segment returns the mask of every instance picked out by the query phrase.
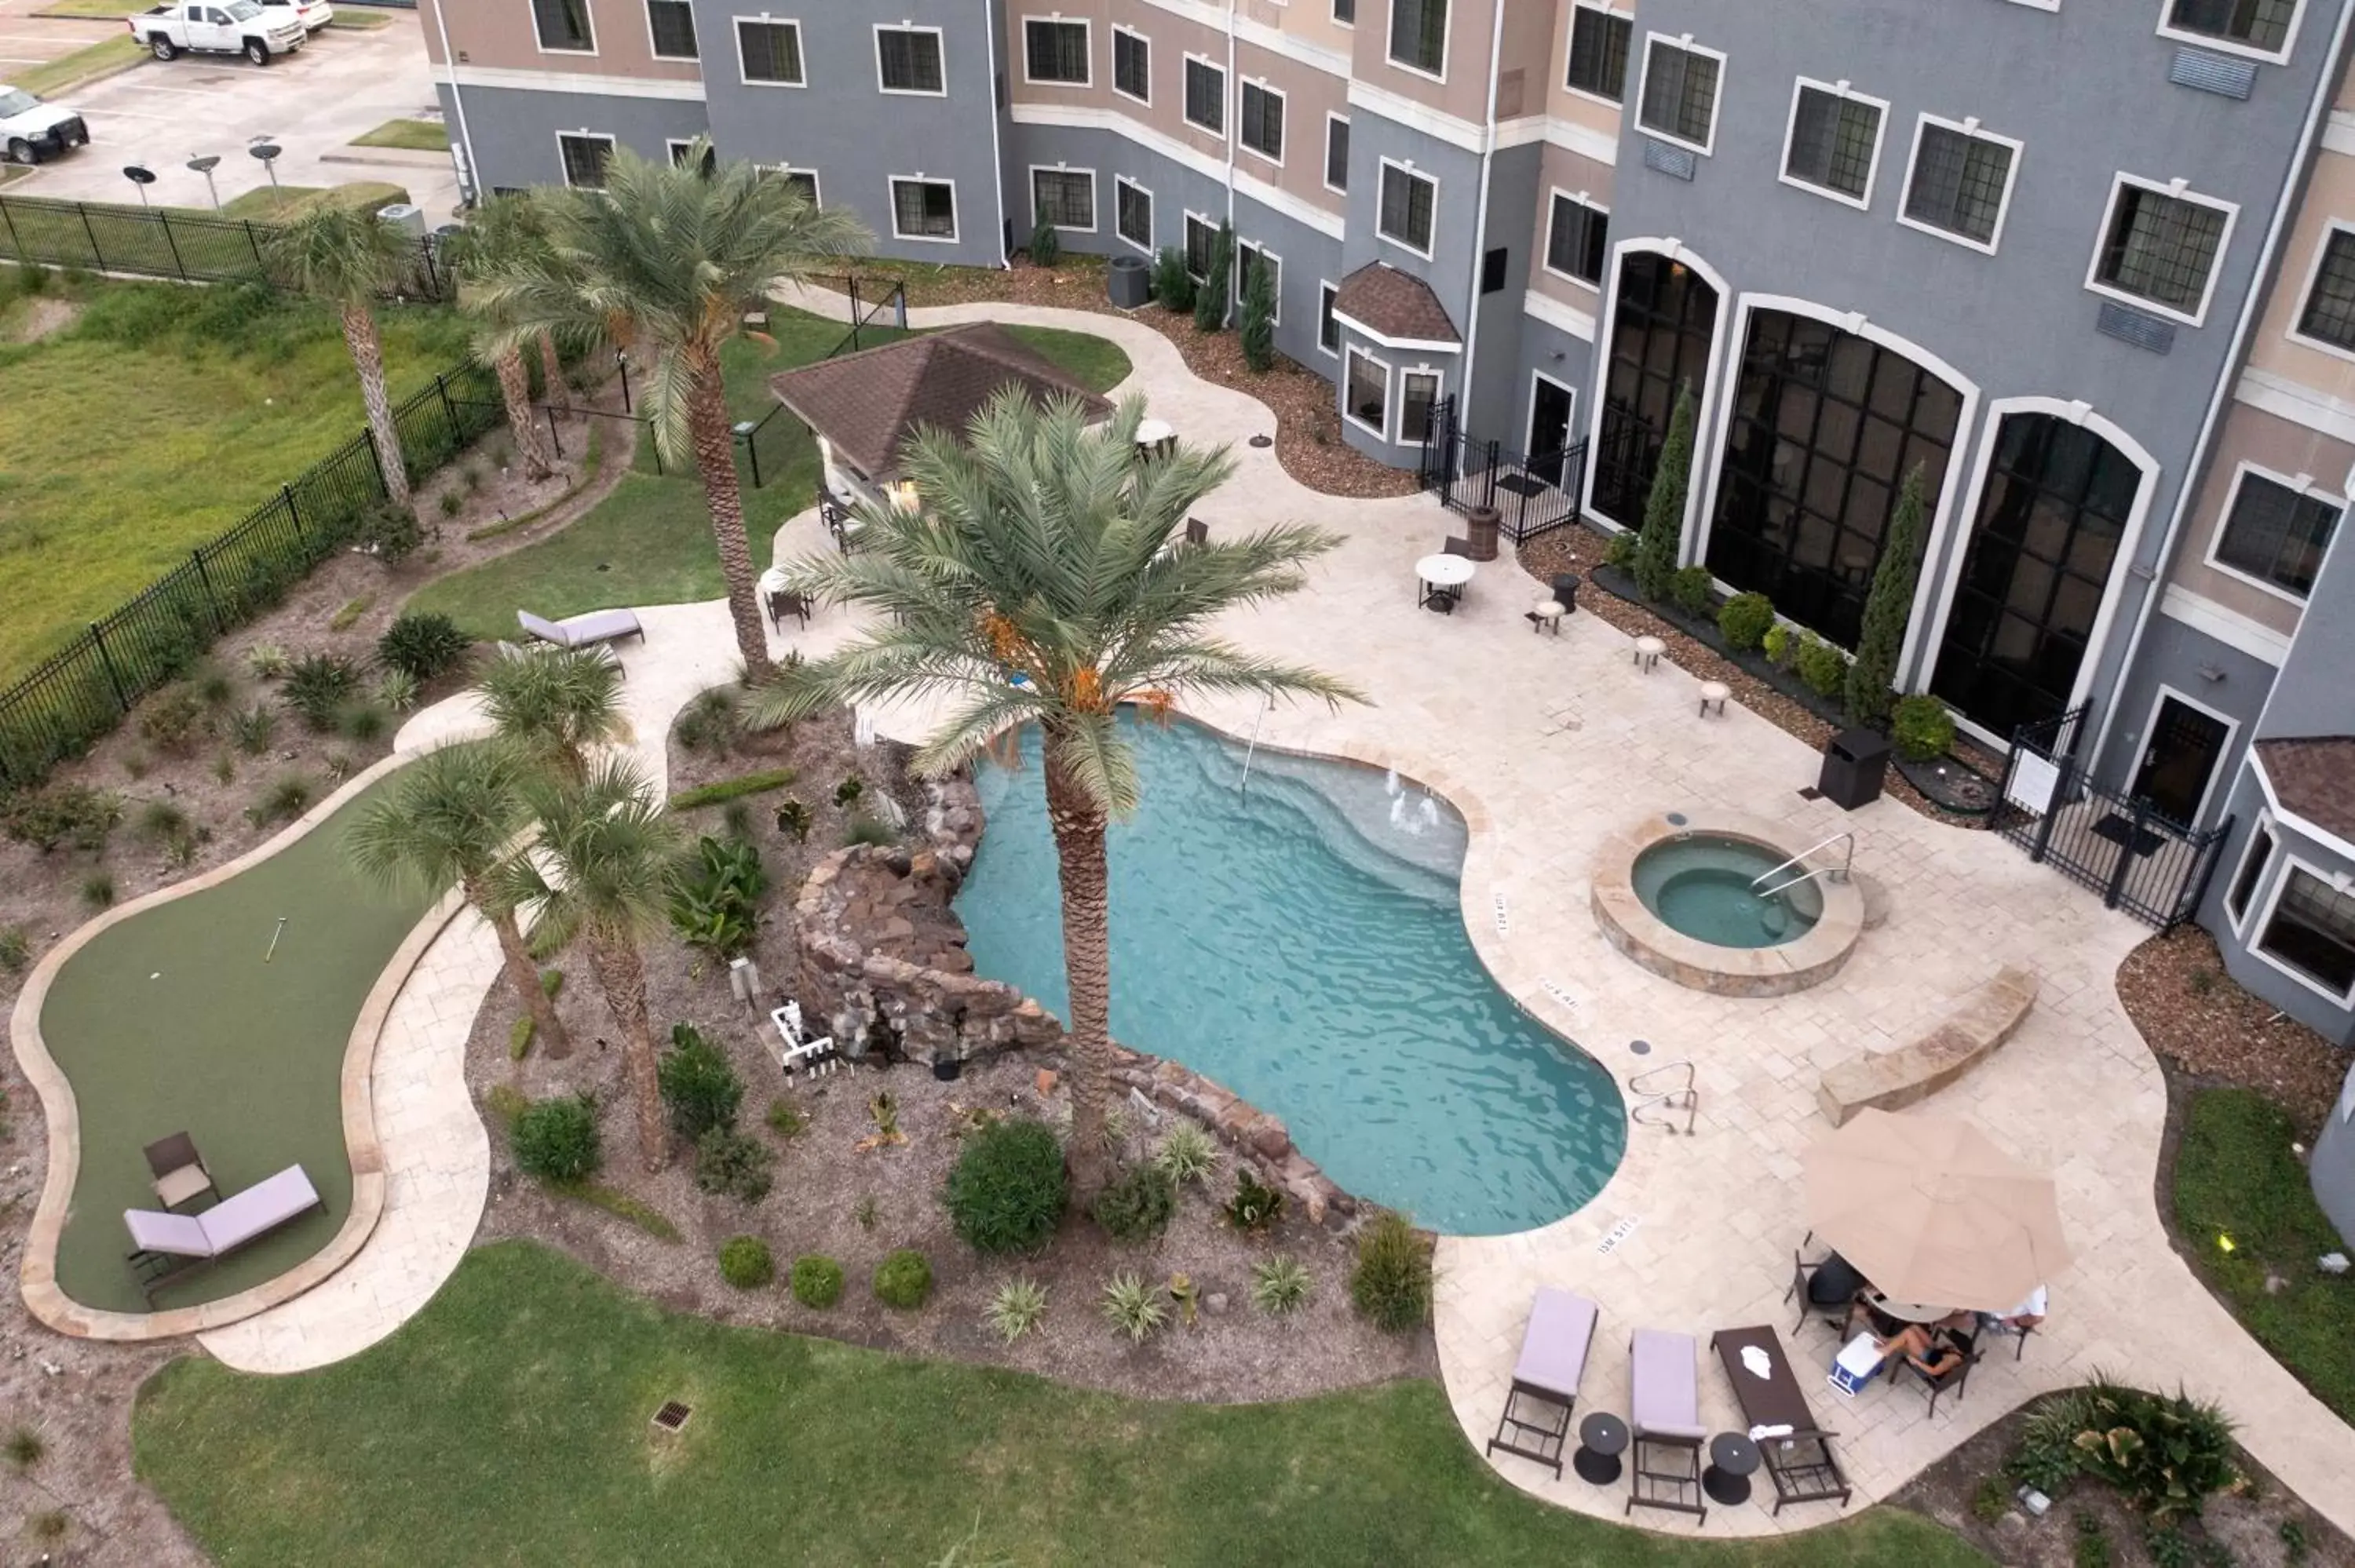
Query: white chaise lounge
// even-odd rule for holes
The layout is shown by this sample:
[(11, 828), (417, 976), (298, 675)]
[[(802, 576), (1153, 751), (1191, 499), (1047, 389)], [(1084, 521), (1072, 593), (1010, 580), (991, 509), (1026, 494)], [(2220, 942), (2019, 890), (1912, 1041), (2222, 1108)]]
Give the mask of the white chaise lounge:
[(588, 613), (552, 622), (526, 611), (517, 611), (518, 624), (534, 638), (563, 648), (577, 649), (614, 642), (629, 638), (644, 639), (643, 628), (634, 612), (626, 609), (614, 609)]
[(1563, 1449), (1598, 1316), (1594, 1302), (1552, 1287), (1540, 1287), (1536, 1293), (1497, 1435), (1487, 1443), (1491, 1454), (1499, 1448), (1550, 1467), (1559, 1479), (1561, 1475)]
[(300, 1164), (288, 1168), (195, 1215), (126, 1209), (123, 1217), (134, 1245), (129, 1260), (149, 1301), (167, 1284), (231, 1254), (314, 1210), (325, 1211), (325, 1205)]

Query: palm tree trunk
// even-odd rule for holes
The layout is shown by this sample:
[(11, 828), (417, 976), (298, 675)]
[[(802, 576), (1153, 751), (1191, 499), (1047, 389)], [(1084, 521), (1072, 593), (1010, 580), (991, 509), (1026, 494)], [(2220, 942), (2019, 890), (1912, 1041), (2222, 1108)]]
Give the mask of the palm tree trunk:
[(1105, 814), (1071, 776), (1051, 735), (1046, 746), (1045, 776), (1048, 810), (1059, 859), (1064, 952), (1070, 1008), (1067, 1022), (1072, 1054), (1073, 1124), (1068, 1155), (1076, 1204), (1085, 1208), (1107, 1182), (1109, 1158), (1103, 1138), (1111, 1088), (1111, 1042), (1109, 1029), (1108, 876)]
[(569, 1036), (541, 981), (538, 967), (531, 957), (513, 910), (493, 912), (481, 889), (471, 885), (464, 889), (468, 901), (484, 913), (498, 938), (505, 972), (534, 1024), (535, 1036), (542, 1043), (549, 1059), (564, 1059), (571, 1054)]
[(501, 389), (511, 432), (527, 480), (537, 482), (547, 479), (553, 471), (553, 465), (529, 396), (528, 374), (519, 351), (510, 351), (497, 356), (494, 366)]
[(756, 577), (747, 540), (741, 486), (735, 465), (732, 428), (728, 418), (721, 366), (716, 354), (688, 348), (692, 379), (688, 411), (690, 433), (726, 586), (730, 615), (748, 681), (758, 683), (773, 674), (756, 596)]
[(344, 334), (359, 379), (368, 426), (375, 439), (377, 453), (389, 501), (403, 511), (413, 511), (413, 501), (398, 432), (389, 402), (380, 338), (370, 310), (366, 303), (346, 303), (340, 312)]
[(544, 386), (543, 394), (546, 399), (562, 413), (570, 414), (569, 389), (565, 381), (560, 357), (551, 334), (541, 333), (538, 339)]
[(644, 1169), (649, 1173), (659, 1171), (669, 1162), (670, 1140), (660, 1095), (655, 1052), (650, 1029), (646, 986), (640, 955), (629, 938), (592, 938), (589, 945), (592, 969), (623, 1039), (625, 1075), (634, 1103)]

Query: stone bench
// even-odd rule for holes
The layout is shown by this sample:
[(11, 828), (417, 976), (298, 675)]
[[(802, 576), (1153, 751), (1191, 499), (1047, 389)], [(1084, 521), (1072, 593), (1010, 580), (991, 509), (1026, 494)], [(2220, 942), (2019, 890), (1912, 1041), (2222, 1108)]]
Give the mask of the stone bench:
[(1892, 1111), (1917, 1102), (1953, 1083), (2008, 1040), (2029, 1012), (2039, 990), (2034, 975), (2009, 965), (1989, 980), (1971, 991), (1938, 1026), (1907, 1044), (1884, 1053), (1870, 1053), (1834, 1066), (1824, 1074), (1817, 1092), (1821, 1109), (1835, 1127), (1866, 1106)]

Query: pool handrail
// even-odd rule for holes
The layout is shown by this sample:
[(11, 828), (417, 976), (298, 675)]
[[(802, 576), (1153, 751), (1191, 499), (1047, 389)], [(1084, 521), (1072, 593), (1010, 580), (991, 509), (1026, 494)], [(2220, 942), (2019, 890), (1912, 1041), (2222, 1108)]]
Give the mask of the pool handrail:
[[(1770, 878), (1792, 866), (1803, 864), (1808, 855), (1845, 840), (1848, 853), (1834, 880), (1848, 881), (1852, 865), (1855, 850), (1855, 835), (1853, 830), (1844, 830), (1799, 853), (1753, 879), (1750, 887), (1754, 892)], [(1831, 874), (1828, 867), (1813, 871), (1767, 891), (1769, 896), (1780, 894), (1815, 876)]]
[[(1687, 1118), (1681, 1132), (1691, 1137), (1698, 1113), (1697, 1066), (1691, 1058), (1679, 1058), (1631, 1075), (1625, 1086), (1629, 1094), (1639, 1097), (1627, 1114), (1632, 1125), (1657, 1125), (1665, 1128), (1673, 1137), (1679, 1129), (1673, 1124), (1673, 1113), (1681, 1110)], [(1680, 1069), (1684, 1076), (1678, 1086), (1658, 1092), (1645, 1087), (1646, 1082)], [(1648, 1109), (1661, 1113), (1657, 1119), (1646, 1120), (1644, 1114)]]

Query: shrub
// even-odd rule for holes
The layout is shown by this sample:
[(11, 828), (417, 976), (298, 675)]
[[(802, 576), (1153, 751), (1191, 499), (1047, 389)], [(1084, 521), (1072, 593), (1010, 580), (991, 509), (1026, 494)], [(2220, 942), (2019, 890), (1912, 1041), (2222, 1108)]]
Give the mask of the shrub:
[(337, 655), (320, 653), (295, 658), (288, 666), (282, 694), (313, 731), (324, 733), (332, 729), (345, 703), (354, 694), (358, 683), (357, 669), (350, 661)]
[(1157, 1288), (1146, 1284), (1133, 1272), (1115, 1275), (1104, 1288), (1102, 1308), (1106, 1318), (1119, 1332), (1125, 1334), (1134, 1343), (1141, 1343), (1166, 1322), (1167, 1313)]
[(1205, 1129), (1190, 1120), (1180, 1120), (1164, 1139), (1155, 1157), (1156, 1167), (1176, 1186), (1190, 1181), (1206, 1184), (1220, 1158), (1215, 1142)]
[(94, 909), (104, 909), (112, 906), (116, 896), (116, 887), (112, 873), (103, 869), (91, 872), (81, 882), (80, 890), (82, 900)]
[(28, 935), (21, 926), (12, 925), (0, 928), (0, 969), (12, 973), (21, 972), (29, 961), (30, 950)]
[(1740, 651), (1757, 650), (1775, 623), (1771, 602), (1764, 594), (1745, 592), (1733, 595), (1720, 609), (1717, 620), (1718, 629), (1730, 646)]
[(1656, 601), (1668, 596), (1671, 588), (1680, 550), (1694, 440), (1695, 407), (1689, 385), (1680, 387), (1646, 500), (1634, 568), (1637, 588), (1645, 599)]
[(402, 671), (422, 685), (456, 664), (467, 652), (471, 641), (446, 614), (411, 611), (399, 616), (378, 639), (375, 654), (379, 664), (387, 669)]
[(347, 630), (374, 605), (374, 595), (364, 595), (349, 599), (335, 612), (328, 622), (328, 630), (338, 633)]
[(422, 543), (422, 530), (414, 514), (388, 501), (374, 504), (362, 513), (353, 525), (353, 546), (364, 553), (373, 555), (388, 565), (397, 565), (409, 556)]
[(1244, 285), (1239, 342), (1246, 366), (1254, 374), (1263, 375), (1273, 368), (1276, 358), (1274, 327), (1278, 306), (1273, 275), (1270, 268), (1263, 264), (1250, 268)]
[(1139, 1164), (1124, 1171), (1103, 1190), (1094, 1202), (1092, 1212), (1097, 1224), (1117, 1240), (1137, 1243), (1156, 1237), (1165, 1232), (1175, 1212), (1177, 1189), (1171, 1179), (1152, 1164)]
[(723, 1281), (740, 1291), (757, 1288), (769, 1283), (774, 1278), (774, 1263), (772, 1252), (766, 1242), (757, 1237), (741, 1234), (724, 1242), (719, 1251), (719, 1264)]
[(536, 1027), (536, 1022), (528, 1013), (517, 1018), (511, 1026), (508, 1043), (508, 1054), (511, 1061), (522, 1061), (528, 1054)]
[(32, 1427), (20, 1425), (14, 1430), (5, 1441), (5, 1453), (7, 1461), (19, 1471), (28, 1469), (39, 1461), (47, 1452), (46, 1442)]
[(1287, 1316), (1305, 1303), (1312, 1290), (1312, 1278), (1305, 1266), (1288, 1256), (1276, 1256), (1262, 1260), (1253, 1266), (1251, 1296), (1254, 1305), (1271, 1316)]
[(122, 820), (124, 803), (120, 794), (79, 784), (54, 784), (40, 789), (19, 791), (0, 799), (0, 830), (10, 841), (30, 844), (46, 855), (63, 843), (95, 854), (103, 849), (107, 837)]
[(767, 889), (766, 874), (757, 845), (743, 840), (706, 835), (699, 839), (691, 863), (680, 877), (670, 905), (670, 922), (682, 941), (709, 959), (723, 962), (749, 950), (757, 937), (760, 902)]
[(1029, 255), (1033, 265), (1043, 268), (1053, 268), (1060, 256), (1060, 239), (1054, 226), (1047, 216), (1041, 215), (1035, 223), (1029, 240)]
[(1602, 560), (1605, 566), (1624, 571), (1632, 570), (1638, 549), (1639, 536), (1634, 530), (1623, 530), (1609, 536), (1604, 545)]
[(191, 685), (202, 703), (209, 709), (220, 709), (229, 706), (236, 697), (237, 686), (233, 678), (228, 672), (208, 662), (193, 679)]
[(845, 830), (845, 846), (862, 846), (883, 847), (895, 843), (898, 836), (893, 829), (872, 815), (862, 812), (852, 816)]
[(1433, 1283), (1430, 1250), (1407, 1220), (1398, 1213), (1384, 1211), (1361, 1233), (1350, 1281), (1351, 1298), (1359, 1313), (1379, 1328), (1391, 1332), (1404, 1331), (1427, 1320), (1432, 1308)]
[(1830, 698), (1840, 694), (1846, 683), (1849, 661), (1839, 648), (1812, 637), (1801, 646), (1795, 666), (1802, 680), (1819, 696)]
[(807, 1255), (796, 1259), (790, 1273), (790, 1288), (794, 1298), (804, 1306), (815, 1309), (830, 1308), (839, 1300), (845, 1286), (845, 1273), (840, 1264), (833, 1258), (819, 1255)]
[(796, 798), (789, 798), (779, 805), (774, 813), (774, 822), (779, 834), (791, 836), (796, 842), (806, 842), (814, 821), (808, 806)]
[(1850, 725), (1882, 725), (1888, 720), (1895, 696), (1893, 683), (1915, 593), (1925, 531), (1924, 469), (1918, 463), (1905, 476), (1885, 535), (1862, 614), (1854, 662), (1844, 673), (1846, 715)]
[(984, 1315), (990, 1327), (1009, 1345), (1037, 1329), (1046, 1311), (1047, 1295), (1045, 1287), (1023, 1278), (1002, 1284), (993, 1295)]
[(439, 498), (437, 506), (444, 518), (455, 518), (463, 509), (464, 501), (458, 493), (453, 491), (444, 491)]
[(807, 1118), (795, 1103), (788, 1097), (777, 1097), (771, 1101), (764, 1118), (765, 1123), (772, 1132), (782, 1138), (788, 1139), (797, 1137), (807, 1128)]
[(943, 1198), (958, 1237), (982, 1253), (994, 1255), (1038, 1250), (1052, 1236), (1067, 1204), (1068, 1190), (1063, 1151), (1052, 1129), (1038, 1120), (1023, 1118), (994, 1122), (968, 1140), (945, 1182)]
[(1690, 615), (1700, 616), (1708, 611), (1714, 591), (1714, 582), (1709, 568), (1700, 564), (1678, 568), (1670, 579), (1669, 596), (1678, 606)]
[(1223, 1207), (1228, 1223), (1247, 1234), (1261, 1234), (1273, 1227), (1281, 1216), (1284, 1200), (1281, 1190), (1259, 1182), (1249, 1170), (1238, 1169), (1236, 1192)]
[(419, 700), (419, 683), (416, 677), (402, 669), (386, 668), (379, 673), (374, 690), (375, 702), (394, 713), (409, 713), (416, 707)]
[(837, 785), (833, 794), (834, 804), (839, 809), (847, 810), (855, 806), (864, 794), (865, 785), (858, 775), (852, 774), (845, 777)]
[(208, 830), (200, 829), (193, 832), (183, 832), (165, 840), (163, 848), (167, 865), (176, 870), (186, 870), (195, 863), (202, 843), (210, 837)]
[(1789, 626), (1777, 622), (1769, 626), (1762, 635), (1760, 647), (1767, 660), (1778, 668), (1786, 668), (1798, 645), (1797, 638)]
[(766, 1145), (729, 1127), (709, 1128), (697, 1141), (696, 1181), (700, 1191), (734, 1197), (750, 1204), (763, 1200), (772, 1189), (774, 1155)]
[(314, 794), (314, 786), (301, 774), (287, 774), (271, 784), (255, 802), (248, 807), (245, 814), (249, 822), (257, 827), (299, 819), (309, 809)]
[(657, 1065), (659, 1091), (675, 1131), (688, 1141), (699, 1141), (710, 1130), (733, 1128), (743, 1092), (742, 1082), (723, 1054), (689, 1024), (681, 1022), (672, 1030), (672, 1046)]
[(602, 1150), (593, 1101), (585, 1095), (549, 1099), (531, 1104), (514, 1118), (510, 1143), (518, 1169), (542, 1181), (563, 1184), (584, 1181), (595, 1173), (602, 1162)]
[(675, 793), (668, 803), (673, 810), (684, 810), (733, 802), (744, 797), (782, 788), (793, 782), (795, 775), (789, 768), (753, 772)]
[(259, 756), (269, 749), (274, 737), (276, 720), (275, 711), (263, 704), (257, 703), (250, 708), (233, 715), (229, 721), (229, 736), (238, 749), (250, 756)]
[(167, 800), (154, 800), (143, 807), (138, 822), (138, 831), (143, 837), (160, 842), (186, 834), (190, 829), (190, 821), (186, 811), (174, 802)]
[(873, 1291), (877, 1298), (896, 1310), (916, 1310), (930, 1298), (933, 1277), (928, 1261), (921, 1251), (904, 1247), (889, 1254), (879, 1266), (873, 1277)]
[(853, 1209), (854, 1218), (864, 1231), (873, 1232), (879, 1221), (879, 1210), (877, 1200), (870, 1194), (865, 1194), (858, 1199)]
[(1178, 313), (1190, 313), (1194, 303), (1195, 284), (1188, 269), (1186, 253), (1181, 247), (1170, 246), (1162, 249), (1156, 259), (1152, 289), (1154, 298), (1165, 310)]
[(350, 705), (344, 710), (338, 721), (338, 729), (345, 737), (361, 745), (372, 744), (382, 736), (389, 721), (385, 710), (372, 703), (362, 702)]
[(210, 771), (217, 781), (224, 786), (233, 782), (237, 775), (237, 765), (234, 758), (229, 751), (221, 751), (216, 757)]
[(1898, 755), (1910, 761), (1929, 762), (1945, 755), (1951, 749), (1956, 732), (1953, 715), (1941, 700), (1924, 694), (1902, 697), (1894, 705), (1891, 736)]
[(675, 723), (675, 735), (679, 744), (689, 751), (725, 750), (733, 747), (741, 736), (742, 721), (739, 700), (733, 688), (724, 685), (705, 689), (690, 700)]
[(187, 684), (176, 684), (158, 693), (142, 707), (137, 729), (142, 738), (158, 749), (174, 756), (186, 757), (211, 729), (205, 705), (198, 694)]
[(2034, 1448), (2042, 1459), (2055, 1462), (2064, 1445), (2077, 1470), (2116, 1488), (2136, 1510), (2161, 1526), (2199, 1515), (2210, 1497), (2242, 1481), (2233, 1459), (2232, 1424), (2221, 1408), (2180, 1393), (2169, 1396), (2116, 1384), (2097, 1373), (2094, 1383), (2058, 1397), (2039, 1409), (2023, 1426), (2022, 1453)]
[(2074, 1517), (2074, 1535), (2072, 1546), (2073, 1568), (2110, 1568), (2112, 1554), (2105, 1526), (2101, 1519), (2095, 1514), (2080, 1510)]
[(1232, 261), (1234, 232), (1231, 222), (1223, 221), (1214, 238), (1205, 280), (1193, 296), (1194, 324), (1199, 332), (1215, 333), (1222, 329), (1227, 320)]
[(285, 674), (289, 667), (289, 659), (283, 648), (277, 643), (263, 641), (251, 645), (246, 655), (247, 669), (258, 679), (275, 680)]

